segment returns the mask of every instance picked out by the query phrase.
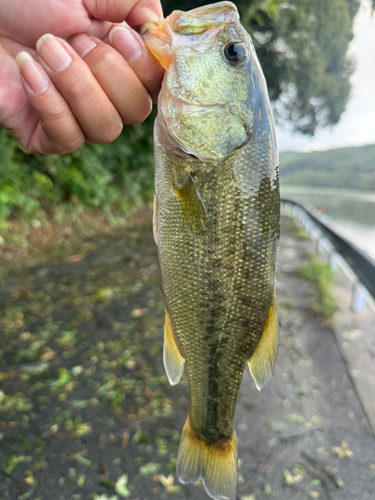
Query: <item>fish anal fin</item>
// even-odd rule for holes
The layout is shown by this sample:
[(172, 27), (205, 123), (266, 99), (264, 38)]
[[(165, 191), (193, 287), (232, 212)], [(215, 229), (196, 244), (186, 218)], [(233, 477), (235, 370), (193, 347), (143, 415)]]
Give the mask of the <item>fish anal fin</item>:
[(270, 308), (263, 332), (260, 340), (254, 352), (248, 361), (250, 371), (256, 386), (259, 391), (268, 383), (272, 375), (276, 360), (278, 348), (278, 322), (276, 310), (275, 299)]
[(190, 415), (188, 417), (182, 432), (177, 461), (177, 476), (182, 483), (190, 483), (201, 479), (209, 495), (216, 500), (236, 500), (237, 476), (237, 443), (235, 431), (228, 441), (215, 444), (209, 444), (198, 437), (191, 425)]
[(181, 187), (174, 185), (174, 192), (177, 197), (185, 222), (187, 228), (191, 231), (203, 232), (207, 230), (208, 224), (208, 215), (202, 198), (195, 184), (193, 177), (189, 175), (184, 183)]
[(172, 385), (176, 385), (179, 381), (182, 375), (184, 367), (184, 359), (179, 350), (176, 343), (172, 330), (168, 313), (165, 311), (164, 341), (163, 357), (165, 369), (170, 383)]

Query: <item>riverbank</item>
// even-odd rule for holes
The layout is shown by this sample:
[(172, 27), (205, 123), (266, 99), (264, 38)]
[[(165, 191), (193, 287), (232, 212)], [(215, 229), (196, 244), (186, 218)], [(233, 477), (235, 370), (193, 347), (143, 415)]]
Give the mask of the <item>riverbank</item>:
[(339, 198), (353, 199), (361, 201), (375, 202), (375, 191), (363, 191), (352, 189), (345, 189), (329, 188), (309, 186), (305, 186), (303, 185), (299, 186), (285, 185), (282, 182), (281, 189), (281, 194), (286, 197), (288, 196), (293, 197), (294, 195), (298, 197), (303, 196), (323, 196)]
[[(96, 240), (90, 236), (90, 245), (75, 245), (73, 254), (60, 254), (51, 261), (47, 258), (27, 269), (17, 268), (3, 275), (0, 285), (1, 386), (0, 399), (0, 499), (80, 500), (117, 497), (143, 500), (157, 498), (205, 500), (207, 496), (199, 485), (180, 485), (175, 474), (175, 460), (180, 434), (188, 409), (188, 390), (185, 376), (176, 387), (169, 387), (162, 363), (164, 308), (158, 284), (157, 256), (148, 222), (127, 230), (125, 235), (107, 233)], [(292, 220), (284, 217), (278, 272), (277, 298), (281, 329), (279, 357), (272, 381), (261, 393), (257, 393), (248, 371), (244, 375), (235, 418), (239, 445), (238, 499), (259, 500), (265, 495), (280, 500), (304, 500), (308, 498), (343, 500), (372, 500), (375, 477), (375, 439), (336, 342), (332, 328), (314, 307), (319, 295), (318, 288), (299, 271), (309, 265), (311, 245), (296, 228)]]

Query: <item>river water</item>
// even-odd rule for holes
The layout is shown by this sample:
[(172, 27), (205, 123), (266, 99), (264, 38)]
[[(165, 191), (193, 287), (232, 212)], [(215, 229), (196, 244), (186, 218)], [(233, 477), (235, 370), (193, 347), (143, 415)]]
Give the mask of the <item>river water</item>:
[(341, 233), (375, 258), (375, 193), (368, 193), (356, 191), (298, 187), (281, 186), (281, 196), (290, 198), (303, 204), (307, 202), (318, 208), (331, 219), (331, 222), (340, 229)]

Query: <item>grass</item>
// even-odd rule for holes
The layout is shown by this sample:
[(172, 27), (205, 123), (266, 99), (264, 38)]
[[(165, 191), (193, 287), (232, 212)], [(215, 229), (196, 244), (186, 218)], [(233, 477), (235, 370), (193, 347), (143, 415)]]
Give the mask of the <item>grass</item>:
[(293, 229), (293, 237), (298, 240), (309, 240), (309, 237), (307, 233), (303, 227), (299, 225), (296, 224)]
[(316, 285), (318, 293), (313, 298), (313, 310), (317, 313), (322, 316), (324, 320), (329, 320), (337, 310), (336, 302), (331, 290), (334, 278), (334, 274), (329, 263), (323, 262), (314, 254), (310, 254), (310, 263), (300, 269), (300, 274), (309, 279)]

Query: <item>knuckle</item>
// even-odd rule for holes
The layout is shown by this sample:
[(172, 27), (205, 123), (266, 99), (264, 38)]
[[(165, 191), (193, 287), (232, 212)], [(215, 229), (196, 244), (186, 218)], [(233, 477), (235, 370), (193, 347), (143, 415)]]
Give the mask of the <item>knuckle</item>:
[(123, 126), (122, 121), (118, 115), (118, 119), (111, 121), (110, 125), (105, 126), (104, 125), (99, 136), (92, 136), (87, 139), (91, 143), (102, 144), (111, 143), (121, 134)]
[(154, 62), (152, 62), (143, 70), (142, 79), (143, 84), (147, 87), (152, 86), (154, 86), (161, 81), (162, 73), (158, 66), (157, 68)]
[(112, 142), (120, 135), (122, 131), (123, 125), (121, 121), (120, 116), (119, 118), (114, 124), (113, 123), (110, 131), (108, 134), (107, 138), (107, 142)]
[(41, 153), (42, 152), (38, 150), (41, 149), (37, 146), (34, 147), (32, 143), (32, 138), (30, 138), (27, 142), (23, 141), (20, 141), (20, 143), (23, 149), (28, 152), (37, 152)]
[(64, 149), (65, 149), (64, 153), (60, 153), (60, 154), (64, 154), (72, 152), (76, 150), (82, 146), (84, 144), (85, 140), (83, 136), (79, 136), (81, 137), (72, 140), (69, 145), (66, 145)]
[(54, 126), (58, 123), (61, 127), (65, 124), (71, 123), (71, 114), (70, 110), (65, 103), (59, 102), (61, 103), (56, 103), (52, 106), (50, 106), (48, 111), (48, 115), (43, 118), (42, 122), (46, 124)]
[(100, 56), (96, 62), (92, 65), (91, 69), (97, 78), (102, 79), (108, 78), (108, 75), (112, 72), (118, 71), (123, 63), (122, 59), (118, 53), (112, 50), (108, 50), (105, 48), (107, 50), (102, 50)]
[(85, 100), (89, 98), (95, 93), (96, 89), (95, 82), (90, 80), (82, 81), (81, 79), (77, 79), (67, 87), (65, 91), (66, 99), (74, 101), (80, 101)]
[(108, 3), (107, 1), (99, 0), (86, 0), (86, 6), (89, 11), (95, 18), (100, 19), (107, 19), (108, 17)]
[(125, 124), (129, 125), (138, 124), (142, 123), (150, 114), (152, 110), (152, 102), (150, 96), (144, 100), (141, 105), (136, 108), (136, 112), (132, 113), (127, 113), (123, 120)]
[(74, 137), (68, 138), (62, 141), (57, 140), (49, 139), (49, 144), (43, 146), (40, 152), (45, 155), (56, 154), (67, 154), (72, 152), (76, 150), (81, 147), (85, 139), (81, 133), (78, 137)]

